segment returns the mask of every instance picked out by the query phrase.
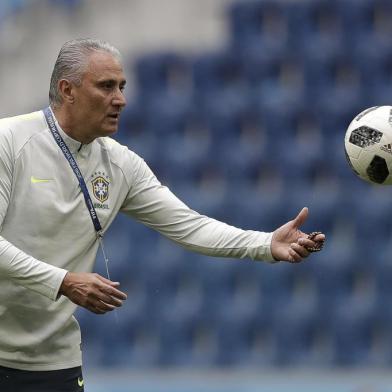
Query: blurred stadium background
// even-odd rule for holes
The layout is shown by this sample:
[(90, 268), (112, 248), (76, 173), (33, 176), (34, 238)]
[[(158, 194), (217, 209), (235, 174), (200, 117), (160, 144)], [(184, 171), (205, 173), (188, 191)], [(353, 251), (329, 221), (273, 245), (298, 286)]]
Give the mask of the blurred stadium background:
[[(116, 315), (95, 316), (83, 311), (77, 312), (84, 339), (86, 392), (137, 392), (324, 391), (392, 391), (390, 370), (392, 363), (392, 189), (367, 185), (355, 177), (344, 160), (343, 141), (345, 130), (353, 116), (371, 105), (392, 104), (392, 2), (388, 0), (122, 0), (12, 0), (0, 2), (0, 115), (4, 117), (45, 107), (50, 74), (60, 46), (68, 39), (88, 36), (109, 41), (122, 51), (129, 83), (128, 102), (117, 139), (144, 157), (164, 184), (195, 210), (243, 228), (271, 231), (294, 216), (304, 204), (311, 209), (305, 230), (321, 229), (329, 236), (326, 248), (301, 265), (278, 265), (208, 258), (184, 251), (137, 223), (120, 216), (107, 235), (106, 246), (111, 259), (112, 278), (121, 282), (130, 299)], [(99, 258), (96, 271), (104, 272)]]

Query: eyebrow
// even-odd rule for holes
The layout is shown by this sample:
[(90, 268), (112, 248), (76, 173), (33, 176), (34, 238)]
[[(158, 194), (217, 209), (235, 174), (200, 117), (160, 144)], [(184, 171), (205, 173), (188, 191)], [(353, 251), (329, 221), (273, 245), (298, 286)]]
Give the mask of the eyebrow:
[[(100, 84), (109, 83), (113, 84), (117, 84), (117, 80), (115, 79), (101, 79), (103, 80), (98, 80), (97, 83)], [(126, 83), (127, 83), (125, 79), (124, 79), (119, 82), (120, 85), (126, 85)]]

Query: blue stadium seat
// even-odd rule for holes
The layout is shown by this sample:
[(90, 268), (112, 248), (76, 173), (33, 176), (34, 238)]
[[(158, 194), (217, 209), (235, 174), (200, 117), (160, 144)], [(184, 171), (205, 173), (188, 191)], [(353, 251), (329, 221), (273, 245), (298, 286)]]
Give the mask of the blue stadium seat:
[(259, 1), (253, 1), (234, 3), (229, 9), (231, 34), (234, 47), (241, 52), (243, 49), (246, 53), (248, 48), (259, 46), (263, 49), (267, 57), (280, 52), (288, 48), (289, 41), (288, 26), (288, 7), (281, 1)]
[(292, 301), (282, 306), (276, 314), (274, 320), (273, 330), (276, 335), (277, 342), (277, 363), (281, 366), (307, 366), (312, 365), (313, 358), (310, 352), (312, 350), (319, 326), (317, 318), (316, 302), (309, 292), (311, 297), (303, 298), (299, 297), (296, 301)]
[(188, 116), (192, 114), (193, 107), (194, 104), (192, 95), (190, 91), (181, 92), (183, 91), (162, 91), (154, 93), (155, 94), (142, 102), (146, 107), (146, 119), (149, 130), (159, 138), (163, 137), (167, 138), (172, 134), (182, 133)]
[[(330, 177), (325, 174), (325, 179), (322, 179), (323, 174), (318, 172), (315, 176), (315, 181), (321, 181), (320, 184), (309, 185), (306, 181), (301, 181), (301, 175), (299, 172), (296, 179), (288, 180), (287, 192), (291, 192), (285, 201), (288, 217), (295, 217), (301, 208), (305, 206), (309, 207), (309, 218), (302, 229), (305, 231), (311, 231), (316, 225), (317, 231), (323, 231), (328, 236), (332, 234), (335, 227), (335, 223), (337, 219), (344, 211), (341, 206), (339, 184), (336, 184), (336, 179)], [(295, 188), (295, 182), (302, 185)], [(325, 183), (321, 183), (323, 180)]]
[(120, 314), (117, 323), (113, 323), (111, 328), (112, 334), (105, 342), (97, 343), (104, 346), (104, 352), (103, 365), (107, 367), (119, 367), (123, 366), (142, 367), (152, 367), (158, 365), (160, 358), (159, 333), (156, 326), (151, 321), (146, 319), (134, 320), (128, 320)]
[(214, 315), (219, 313), (219, 306), (221, 301), (232, 294), (234, 289), (233, 284), (233, 278), (237, 272), (243, 265), (239, 264), (232, 260), (223, 258), (208, 257), (195, 254), (192, 253), (189, 260), (195, 268), (193, 271), (197, 276), (200, 282), (202, 283), (204, 292), (204, 309), (209, 316)]
[(170, 277), (166, 276), (164, 280), (161, 280), (161, 287), (169, 285), (169, 289), (164, 288), (159, 290), (159, 298), (156, 298), (156, 317), (169, 323), (183, 324), (196, 321), (202, 317), (203, 295), (202, 282), (187, 268), (184, 260), (183, 266), (175, 271), (173, 270)]
[(234, 51), (224, 50), (222, 51), (202, 54), (193, 59), (193, 87), (195, 91), (206, 92), (211, 92), (218, 91), (227, 87), (235, 87), (240, 86), (244, 83), (242, 65), (240, 60)]
[(345, 24), (344, 18), (337, 5), (338, 1), (322, 0), (317, 0), (308, 2), (292, 3), (290, 13), (290, 31), (293, 41), (292, 46), (300, 53), (302, 57), (311, 59), (315, 62), (326, 60), (345, 50), (345, 36), (344, 32)]
[(324, 115), (325, 119), (339, 119), (343, 117), (349, 121), (357, 113), (359, 109), (364, 103), (365, 91), (363, 91), (364, 81), (364, 72), (350, 55), (346, 53), (338, 53), (336, 56), (318, 61), (314, 59), (310, 58), (305, 59), (306, 89), (306, 93), (309, 105), (312, 102), (317, 111)]
[(168, 320), (159, 319), (157, 322), (160, 345), (160, 365), (170, 366), (177, 365), (177, 366), (186, 361), (186, 354), (189, 357), (192, 341), (192, 331), (193, 323), (191, 322), (178, 324), (179, 323)]
[(374, 333), (374, 326), (373, 321), (375, 316), (374, 305), (372, 299), (365, 295), (358, 294), (352, 295), (335, 307), (334, 315), (330, 320), (330, 327), (334, 335), (334, 341), (336, 356), (336, 364), (345, 366), (347, 365), (362, 366), (370, 364), (370, 355)]
[(122, 114), (119, 131), (115, 134), (114, 138), (120, 143), (126, 146), (144, 159), (154, 170), (157, 175), (161, 175), (160, 164), (159, 164), (162, 154), (160, 143), (160, 138), (151, 130), (147, 112), (140, 102), (131, 102), (126, 108)]
[(213, 323), (201, 321), (194, 324), (192, 329), (191, 342), (191, 346), (189, 350), (183, 354), (177, 364), (179, 366), (188, 366), (192, 368), (196, 367), (203, 368), (210, 368), (217, 365), (219, 361), (219, 344), (216, 329)]
[(140, 93), (145, 94), (155, 93), (165, 91), (180, 90), (188, 90), (191, 85), (191, 76), (189, 60), (185, 57), (183, 57), (176, 53), (170, 52), (159, 52), (145, 55), (139, 58), (135, 64), (136, 82)]
[[(287, 207), (284, 202), (284, 197), (279, 185), (274, 183), (274, 178), (269, 179), (265, 179), (265, 186), (256, 187), (255, 185), (243, 183), (236, 189), (228, 192), (228, 200), (227, 207), (229, 210), (231, 223), (245, 229), (268, 231), (272, 231), (282, 224), (287, 215), (286, 210)], [(272, 170), (272, 177), (275, 174)], [(270, 171), (267, 175), (271, 175)]]
[[(246, 332), (246, 338), (243, 350), (237, 350), (236, 357), (235, 366), (240, 368), (253, 367), (262, 368), (260, 367), (270, 368), (278, 365), (279, 361), (277, 342), (277, 337), (274, 331), (271, 321), (261, 316), (260, 320), (256, 319), (250, 326), (250, 327)], [(264, 310), (260, 310), (261, 315)], [(231, 349), (229, 345), (227, 349)]]
[(237, 57), (240, 61), (242, 71), (246, 79), (246, 83), (250, 85), (251, 88), (260, 88), (265, 86), (269, 81), (273, 82), (277, 85), (280, 77), (282, 73), (283, 65), (286, 65), (286, 70), (290, 64), (293, 67), (300, 64), (299, 59), (295, 57), (289, 52), (284, 51), (284, 52), (271, 55), (267, 55), (264, 48), (258, 44), (253, 47), (249, 45), (241, 49), (241, 51), (236, 50)]
[(384, 249), (390, 240), (390, 235), (392, 228), (391, 215), (389, 206), (390, 194), (389, 189), (385, 188), (369, 186), (357, 197), (353, 198), (355, 205), (355, 213), (352, 218), (356, 225), (357, 239), (358, 244), (362, 249), (363, 257), (371, 257), (374, 253), (374, 249)]
[[(217, 366), (229, 366), (244, 367), (248, 365), (248, 362), (251, 358), (251, 351), (255, 333), (256, 335), (255, 326), (253, 323), (245, 322), (238, 318), (237, 322), (226, 324), (219, 322), (218, 326), (219, 352), (219, 356), (217, 360)], [(259, 358), (261, 363), (256, 364), (259, 365), (263, 362), (265, 364), (273, 359), (273, 353), (265, 353), (264, 359), (260, 354)], [(266, 328), (264, 324), (264, 329)]]
[[(312, 183), (325, 172), (331, 169), (326, 167), (325, 135), (323, 135), (321, 125), (317, 115), (311, 108), (306, 105), (301, 105), (298, 109), (286, 114), (286, 119), (282, 121), (280, 127), (275, 129), (275, 135), (270, 131), (269, 136), (270, 141), (268, 148), (276, 160), (280, 163), (279, 167), (284, 177), (284, 183), (291, 187), (300, 181), (308, 183)], [(270, 123), (267, 119), (266, 124)], [(267, 160), (271, 158), (267, 157)]]
[(354, 42), (359, 38), (369, 35), (376, 31), (386, 29), (384, 32), (388, 32), (387, 21), (391, 14), (392, 10), (390, 2), (383, 0), (361, 0), (357, 1), (353, 0), (342, 0), (337, 2), (337, 4), (339, 11), (343, 16), (345, 23), (344, 27), (347, 32), (347, 35), (352, 39), (347, 44), (358, 44)]
[(342, 298), (346, 298), (352, 291), (355, 283), (355, 276), (354, 272), (356, 263), (360, 257), (353, 246), (345, 243), (345, 239), (339, 238), (339, 234), (333, 236), (329, 235), (327, 244), (324, 250), (314, 257), (314, 262), (310, 264), (313, 274), (320, 310), (323, 310), (318, 314), (326, 318), (330, 317), (333, 310), (339, 303)]
[[(385, 48), (382, 43), (376, 42), (373, 39), (366, 43), (367, 48), (372, 48), (372, 50), (366, 49), (361, 55), (366, 58), (368, 62), (367, 73), (367, 77), (369, 81), (366, 87), (371, 100), (370, 104), (366, 106), (388, 105), (392, 97), (391, 92), (391, 88), (392, 82), (391, 78), (392, 62), (391, 60), (392, 56), (392, 48), (390, 47)], [(389, 39), (387, 44), (390, 44)]]
[[(251, 324), (262, 319), (267, 319), (271, 311), (270, 301), (265, 298), (262, 291), (261, 272), (258, 265), (254, 265), (254, 263), (249, 261), (243, 261), (239, 263), (233, 262), (230, 263), (231, 270), (223, 276), (226, 278), (222, 282), (222, 277), (217, 281), (222, 289), (223, 296), (221, 296), (220, 303), (215, 310), (215, 319), (224, 325), (243, 323)], [(208, 295), (206, 301), (210, 300)], [(216, 293), (219, 290), (215, 289)]]
[[(385, 244), (383, 248), (376, 252), (374, 252), (372, 259), (369, 260), (369, 263), (372, 263), (373, 268), (376, 278), (378, 299), (383, 308), (383, 312), (387, 311), (384, 306), (390, 303), (389, 299), (392, 292), (392, 268), (390, 263), (391, 253), (392, 255), (390, 239), (389, 242)], [(389, 316), (392, 323), (392, 315), (389, 311)]]
[[(254, 83), (252, 92), (256, 106), (260, 112), (267, 116), (283, 115), (286, 111), (290, 113), (298, 111), (306, 100), (303, 70), (303, 66), (297, 59), (285, 58), (277, 65), (276, 75), (267, 77), (261, 77), (259, 83)], [(280, 128), (280, 131), (284, 132), (284, 128)]]

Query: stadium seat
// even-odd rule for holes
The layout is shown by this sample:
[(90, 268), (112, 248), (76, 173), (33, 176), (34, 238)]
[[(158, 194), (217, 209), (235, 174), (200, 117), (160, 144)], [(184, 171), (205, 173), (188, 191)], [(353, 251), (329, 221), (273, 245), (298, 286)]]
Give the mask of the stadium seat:
[(220, 52), (206, 53), (195, 57), (192, 64), (193, 72), (193, 86), (196, 91), (205, 92), (207, 93), (221, 90), (228, 87), (234, 87), (244, 84), (242, 65), (238, 57), (234, 51), (224, 50)]
[(361, 193), (358, 198), (354, 198), (355, 204), (355, 214), (352, 219), (356, 224), (357, 241), (362, 250), (365, 259), (374, 256), (374, 249), (385, 249), (390, 239), (390, 235), (392, 228), (390, 209), (389, 207), (390, 195), (389, 189), (377, 187), (369, 187), (366, 191)]
[(267, 57), (272, 56), (276, 53), (288, 48), (289, 41), (288, 26), (288, 7), (281, 1), (257, 1), (253, 1), (234, 3), (229, 9), (231, 33), (234, 47), (240, 52), (243, 50), (248, 53), (248, 48), (259, 46), (263, 49)]
[(137, 86), (141, 94), (145, 94), (161, 92), (187, 90), (191, 85), (191, 76), (189, 62), (188, 58), (182, 57), (178, 53), (168, 52), (161, 52), (159, 53), (154, 53), (143, 56), (138, 59), (134, 67), (136, 74), (136, 78)]
[(375, 314), (374, 310), (375, 308), (371, 297), (364, 295), (360, 292), (341, 301), (335, 308), (334, 315), (330, 320), (330, 327), (334, 334), (334, 341), (337, 358), (336, 363), (343, 366), (350, 365), (358, 366), (368, 364), (374, 331), (373, 321)]
[(318, 0), (314, 1), (294, 3), (291, 5), (290, 20), (290, 31), (293, 42), (292, 44), (302, 57), (312, 59), (315, 63), (326, 60), (345, 50), (345, 33), (344, 29), (345, 21), (337, 5), (337, 1)]
[(355, 279), (354, 266), (360, 255), (353, 251), (356, 245), (350, 245), (345, 243), (345, 239), (339, 238), (339, 234), (334, 236), (330, 234), (328, 240), (328, 246), (316, 256), (313, 264), (309, 264), (313, 271), (312, 275), (314, 279), (320, 311), (318, 315), (328, 318), (335, 307), (339, 304), (341, 300), (347, 297), (353, 290)]
[(353, 0), (342, 0), (337, 2), (337, 4), (339, 11), (343, 16), (345, 23), (344, 27), (351, 40), (348, 44), (354, 44), (357, 37), (365, 36), (371, 34), (375, 31), (388, 31), (387, 23), (386, 22), (390, 16), (392, 11), (390, 2), (382, 0), (361, 0), (357, 1)]
[(275, 316), (273, 330), (276, 335), (277, 345), (277, 363), (281, 366), (308, 366), (312, 364), (313, 358), (310, 353), (317, 335), (318, 327), (317, 313), (315, 310), (315, 303), (314, 298), (299, 298), (297, 303), (293, 301), (281, 307)]

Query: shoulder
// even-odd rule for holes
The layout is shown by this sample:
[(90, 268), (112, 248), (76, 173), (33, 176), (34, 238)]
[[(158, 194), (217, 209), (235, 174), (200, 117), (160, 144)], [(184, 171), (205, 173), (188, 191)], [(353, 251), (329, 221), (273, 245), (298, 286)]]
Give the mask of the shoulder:
[(144, 160), (144, 159), (130, 149), (111, 138), (107, 137), (97, 139), (101, 146), (106, 152), (112, 164), (117, 165), (123, 173), (128, 183), (133, 184), (146, 179), (155, 178), (153, 173)]
[(46, 124), (43, 115), (41, 111), (37, 111), (30, 113), (16, 116), (0, 119), (0, 137), (2, 140), (7, 139), (12, 139), (13, 144), (21, 146), (35, 134), (41, 132), (46, 129)]
[(102, 149), (106, 151), (112, 163), (122, 167), (126, 165), (134, 163), (143, 159), (131, 150), (126, 146), (121, 144), (115, 140), (109, 137), (102, 137), (97, 140)]
[(41, 129), (46, 126), (45, 125), (42, 113), (41, 111), (37, 111), (31, 113), (5, 118), (0, 119), (0, 131), (4, 129), (17, 130), (21, 130), (25, 129), (30, 131), (36, 127), (40, 127), (38, 128)]

